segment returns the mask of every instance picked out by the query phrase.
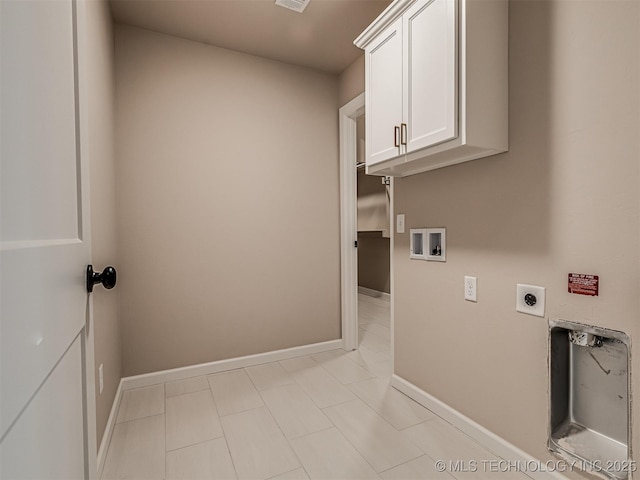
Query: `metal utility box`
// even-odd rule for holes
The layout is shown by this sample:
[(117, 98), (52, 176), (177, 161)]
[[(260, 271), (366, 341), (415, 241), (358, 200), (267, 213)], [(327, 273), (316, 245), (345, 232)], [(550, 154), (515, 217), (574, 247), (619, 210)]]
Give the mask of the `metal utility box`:
[(625, 333), (598, 327), (560, 320), (550, 321), (549, 330), (549, 402), (549, 430), (548, 447), (553, 453), (583, 470), (616, 480), (628, 479), (632, 470), (630, 442), (631, 438), (630, 383), (630, 339)]

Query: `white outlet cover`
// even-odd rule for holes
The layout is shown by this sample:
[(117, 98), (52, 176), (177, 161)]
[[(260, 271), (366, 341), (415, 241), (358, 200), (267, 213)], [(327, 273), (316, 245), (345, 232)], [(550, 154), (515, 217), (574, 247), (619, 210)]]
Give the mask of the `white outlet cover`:
[(465, 276), (464, 279), (465, 296), (465, 300), (473, 302), (477, 302), (477, 277), (469, 276)]
[[(546, 290), (544, 287), (521, 284), (517, 284), (516, 303), (516, 311), (523, 313), (540, 317), (544, 317), (545, 311), (545, 294)], [(526, 303), (525, 298), (528, 294), (533, 295), (536, 301), (534, 305), (530, 305)]]

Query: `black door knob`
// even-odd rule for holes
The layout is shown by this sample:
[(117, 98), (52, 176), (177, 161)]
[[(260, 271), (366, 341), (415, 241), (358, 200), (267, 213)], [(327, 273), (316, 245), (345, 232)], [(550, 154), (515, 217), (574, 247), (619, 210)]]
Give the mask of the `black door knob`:
[(86, 284), (88, 293), (92, 293), (94, 284), (100, 283), (107, 289), (112, 289), (116, 284), (116, 271), (114, 267), (110, 266), (106, 267), (102, 272), (94, 272), (92, 265), (88, 265), (87, 268)]

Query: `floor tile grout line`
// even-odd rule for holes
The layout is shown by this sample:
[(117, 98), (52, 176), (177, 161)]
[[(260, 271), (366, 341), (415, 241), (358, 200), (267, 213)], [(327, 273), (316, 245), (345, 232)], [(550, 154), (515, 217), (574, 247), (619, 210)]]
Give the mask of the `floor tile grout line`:
[[(230, 461), (231, 460), (236, 478), (238, 478), (238, 475), (236, 467), (232, 457), (230, 451), (224, 430), (217, 407), (214, 395), (206, 375), (202, 375), (207, 382), (208, 388), (176, 395), (170, 397), (166, 397), (166, 382), (164, 383), (165, 393), (164, 402), (165, 400), (165, 479), (167, 476), (167, 454), (198, 445), (214, 441), (220, 439), (224, 439), (225, 444)], [(166, 449), (167, 439), (166, 441), (167, 429), (166, 403), (168, 398), (175, 398), (181, 396), (208, 391), (214, 407), (215, 414), (220, 424), (222, 435), (217, 437), (212, 438), (191, 444), (182, 446), (174, 449), (168, 450)], [(200, 376), (190, 377), (195, 378)]]
[[(262, 406), (243, 411), (244, 412), (235, 412), (237, 413), (241, 413), (253, 410), (265, 408), (267, 412), (280, 432), (288, 447), (294, 455), (299, 464), (298, 467), (286, 472), (282, 472), (272, 476), (271, 478), (288, 473), (304, 467), (297, 454), (290, 443), (289, 439), (286, 436), (266, 403), (265, 402)], [(227, 441), (227, 447), (229, 451), (230, 456), (233, 462), (233, 457), (230, 452)], [(305, 472), (309, 477), (308, 473), (305, 468)], [(236, 470), (236, 477), (238, 477), (237, 470)], [(226, 443), (226, 433), (224, 436)], [(263, 401), (264, 403), (264, 400), (261, 395), (260, 395)], [(234, 469), (236, 468), (234, 462)], [(223, 427), (223, 433), (224, 431), (224, 425)]]
[[(321, 367), (341, 384), (341, 385), (346, 386), (363, 380), (367, 380), (367, 379), (357, 380), (350, 382), (345, 383), (341, 380), (332, 372), (326, 368), (325, 369), (324, 363), (319, 363), (317, 360), (313, 359), (314, 361), (318, 362), (320, 367)], [(373, 376), (368, 379), (376, 378), (372, 373), (368, 371), (361, 365), (345, 356), (350, 352), (345, 351), (340, 355), (335, 357), (330, 360), (335, 360), (339, 358), (345, 358), (349, 361), (353, 363), (358, 367), (364, 370), (368, 373)]]
[(253, 407), (242, 410), (232, 412), (224, 415), (220, 415), (218, 414), (219, 419), (225, 418), (234, 415), (242, 413), (244, 413), (266, 407), (266, 405), (263, 405), (265, 404)]
[[(223, 437), (225, 440), (226, 447), (233, 466), (236, 478), (237, 479), (239, 478), (238, 469), (236, 465), (236, 461), (233, 456), (231, 452), (227, 438), (227, 432), (225, 431), (224, 424), (221, 420), (221, 417), (220, 420), (220, 425), (223, 432)], [(213, 392), (212, 395), (213, 397)], [(214, 400), (215, 402), (215, 397)]]
[[(467, 434), (443, 418), (436, 414), (433, 418), (412, 426), (410, 426), (400, 430), (402, 432), (415, 427), (438, 420), (440, 420), (444, 422), (447, 429), (452, 429), (462, 434), (474, 443), (484, 451), (483, 453), (490, 454), (487, 456), (492, 456), (502, 460), (501, 456), (496, 454), (472, 437)], [(431, 453), (427, 452), (413, 441), (412, 439), (408, 439), (408, 440), (434, 462), (441, 460), (433, 457)], [(451, 477), (457, 480), (462, 480), (462, 477), (459, 477), (450, 472), (447, 472)], [(524, 474), (527, 478), (528, 475)], [(487, 461), (487, 458), (483, 459)]]
[(161, 413), (156, 413), (135, 418), (120, 422), (115, 424), (114, 427), (115, 429), (115, 426), (127, 423), (135, 422), (136, 421), (158, 416), (163, 415), (165, 415), (165, 411)]
[[(327, 416), (332, 423), (333, 423), (336, 430), (345, 440), (360, 456), (365, 462), (369, 465), (373, 472), (375, 472), (378, 477), (380, 477), (380, 472), (378, 472), (365, 456), (363, 452), (360, 451), (342, 431), (333, 421), (330, 417)], [(331, 407), (326, 407), (329, 408)]]
[(260, 394), (260, 392), (250, 374), (248, 373), (247, 368), (248, 367), (243, 367), (242, 369), (252, 385), (254, 389), (258, 394), (262, 400), (264, 405), (264, 400)]
[[(332, 425), (332, 427), (326, 427), (319, 430), (313, 432), (309, 432), (298, 436), (289, 438), (282, 429), (280, 425), (272, 411), (262, 395), (261, 396), (266, 407), (272, 417), (280, 429), (286, 440), (290, 443), (290, 441), (310, 435), (331, 428), (336, 427), (330, 419), (305, 391), (298, 385), (296, 385), (300, 390), (305, 397), (310, 400), (313, 404), (324, 416)], [(277, 388), (286, 387), (287, 385), (279, 387), (272, 387)], [(260, 394), (263, 392), (259, 392)]]
[(301, 462), (300, 466), (294, 469), (272, 476), (265, 480), (271, 480), (278, 477), (282, 475), (287, 475), (285, 474), (291, 473), (297, 470), (301, 469), (304, 471), (308, 478), (312, 478), (311, 477), (306, 469), (302, 464)]
[[(299, 466), (296, 468), (304, 467), (301, 461), (281, 427), (266, 403), (263, 398), (264, 405), (267, 411), (277, 427), (284, 439), (288, 447), (291, 451), (295, 457), (298, 462)], [(282, 472), (277, 475), (281, 475), (288, 472)], [(290, 470), (292, 471), (296, 469)]]
[[(286, 443), (298, 462), (299, 466), (298, 467), (289, 471), (293, 471), (299, 468), (304, 468), (304, 467), (300, 459), (290, 443), (282, 428), (262, 395), (261, 391), (258, 389), (250, 375), (246, 371), (245, 367), (245, 373), (251, 382), (258, 395), (261, 399), (264, 407), (275, 424), (280, 432)], [(282, 472), (278, 474), (269, 478), (287, 473), (289, 472)]]
[[(323, 414), (327, 418), (331, 425), (332, 426), (313, 432), (309, 432), (309, 433), (292, 438), (288, 438), (284, 433), (280, 425), (275, 418), (261, 394), (262, 393), (258, 392), (263, 400), (268, 411), (284, 437), (289, 447), (296, 457), (300, 465), (304, 470), (308, 477), (311, 478), (303, 463), (296, 452), (291, 443), (292, 440), (300, 439), (332, 428), (336, 430), (360, 455), (365, 462), (370, 465), (373, 471), (377, 471), (369, 463), (359, 450), (349, 441), (337, 426), (326, 414), (320, 406), (307, 394), (302, 387), (297, 381), (293, 375), (292, 376), (298, 387), (302, 392)], [(308, 357), (315, 362), (318, 363), (309, 355)], [(341, 403), (335, 405), (338, 405), (342, 403), (346, 403), (346, 401)], [(323, 367), (319, 363), (318, 366)], [(330, 374), (331, 376), (330, 372), (326, 372)], [(346, 400), (351, 401), (353, 400)]]
[[(402, 435), (402, 430), (398, 429), (389, 422), (377, 412), (357, 396), (356, 399), (350, 401), (354, 401), (358, 400), (365, 404), (365, 406), (371, 410), (381, 420), (388, 424), (388, 425)], [(369, 463), (365, 456), (349, 439), (346, 435), (331, 419), (328, 414), (327, 416), (329, 419), (335, 426), (338, 430), (347, 440), (360, 454), (365, 460)], [(418, 446), (412, 441), (408, 439), (412, 445), (416, 447), (420, 452), (426, 453)], [(379, 476), (381, 472), (378, 472), (372, 465), (373, 469)], [(326, 407), (326, 409), (335, 407), (339, 405), (337, 405)], [(402, 464), (399, 464), (389, 468), (394, 468)], [(414, 459), (410, 459), (402, 463), (405, 463)], [(424, 421), (419, 424), (425, 423)]]
[(420, 422), (413, 425), (410, 425), (401, 429), (397, 430), (402, 433), (411, 428), (414, 428), (420, 425), (422, 425), (439, 419), (442, 420), (442, 418), (438, 416), (438, 415), (434, 413), (434, 417), (431, 418)]
[(413, 426), (406, 427), (403, 431), (417, 426), (422, 424), (436, 420), (440, 420), (446, 424), (446, 426), (451, 428), (456, 431), (460, 433), (469, 440), (490, 454), (498, 458), (503, 458), (496, 454), (490, 450), (477, 440), (470, 435), (458, 428), (458, 427), (442, 417), (432, 412), (436, 416), (433, 418), (420, 423)]
[[(211, 387), (207, 386), (207, 388), (203, 388), (196, 390), (181, 393), (173, 395), (167, 396), (166, 395), (166, 387), (165, 390), (165, 400), (171, 398), (173, 398), (199, 392), (207, 390), (211, 389), (209, 388)], [(198, 378), (196, 377), (191, 377), (194, 378)], [(208, 385), (208, 381), (207, 384)]]
[[(209, 386), (209, 390), (213, 399), (217, 414), (219, 419), (238, 413), (246, 412), (252, 410), (265, 406), (263, 401), (262, 405), (245, 409), (244, 410), (236, 411), (222, 415), (219, 413), (218, 406), (218, 402), (216, 401), (216, 397), (212, 387), (211, 382), (207, 379)], [(232, 370), (228, 372), (220, 372), (223, 373), (229, 373), (235, 371), (240, 371), (240, 370), (244, 371), (244, 367)], [(250, 376), (245, 372), (244, 373), (249, 379), (252, 384)], [(259, 391), (254, 387), (254, 388), (259, 395)], [(262, 399), (261, 395), (260, 397), (261, 401)]]
[(329, 430), (333, 428), (337, 428), (335, 424), (332, 423), (330, 419), (327, 419), (331, 422), (331, 426), (324, 427), (318, 430), (312, 432), (308, 432), (294, 437), (288, 438), (287, 439), (287, 440), (290, 444), (291, 441), (299, 440), (309, 436)]
[[(275, 423), (286, 442), (288, 447), (294, 455), (298, 462), (299, 468), (303, 468), (308, 477), (311, 478), (309, 474), (306, 470), (302, 462), (297, 453), (291, 444), (290, 440), (283, 431), (281, 426), (275, 417), (268, 404), (265, 400), (260, 391), (258, 391), (258, 394), (262, 400), (265, 407), (267, 411)], [(313, 401), (299, 385), (298, 386), (303, 394), (313, 402)], [(275, 476), (284, 474), (289, 472), (283, 472)], [(298, 468), (292, 470), (293, 471)]]
[(433, 458), (431, 457), (420, 449), (420, 451), (424, 453), (423, 454), (419, 456), (412, 459), (406, 460), (406, 461), (402, 463), (377, 472), (380, 475), (394, 469), (407, 464), (411, 462), (419, 459), (423, 457), (426, 457), (433, 461)]
[[(333, 427), (329, 427), (335, 429), (340, 436), (353, 448), (367, 465), (369, 465), (373, 472), (375, 472), (378, 477), (380, 477), (380, 472), (377, 472), (373, 465), (368, 461), (364, 455), (349, 439), (342, 431), (338, 426), (334, 424), (330, 417), (329, 419), (333, 425)], [(328, 430), (328, 428), (324, 430)], [(329, 408), (331, 407), (326, 407)], [(319, 432), (314, 432), (317, 433)]]
[[(259, 394), (262, 391), (282, 386), (290, 385), (295, 383), (291, 374), (287, 371), (280, 365), (280, 361), (276, 361), (264, 363), (259, 365), (253, 365), (249, 367), (244, 367), (245, 371), (247, 375), (254, 385), (254, 387)], [(278, 385), (273, 385), (265, 387), (261, 389), (256, 385), (248, 370), (250, 368), (262, 366), (266, 365), (276, 365), (280, 368), (290, 377), (291, 383), (284, 384)], [(301, 358), (299, 357), (293, 357), (296, 358)]]
[(224, 437), (224, 435), (222, 435), (212, 438), (208, 438), (204, 440), (199, 441), (178, 447), (167, 450), (166, 447), (166, 442), (165, 445), (165, 454), (176, 452), (185, 449), (196, 446), (202, 444), (211, 442), (220, 439)]
[(223, 431), (223, 437), (228, 455), (230, 460), (231, 460), (235, 475), (236, 479), (240, 478), (239, 477), (237, 468), (229, 447), (228, 440), (227, 442), (226, 434), (224, 434), (224, 430), (222, 426), (222, 421), (221, 423), (221, 427)]
[[(392, 424), (393, 427), (400, 432), (405, 430), (427, 422), (432, 421), (436, 419), (443, 419), (436, 414), (436, 413), (420, 404), (410, 397), (396, 389), (389, 383), (387, 385), (387, 389), (393, 389), (404, 396), (410, 401), (431, 414), (433, 416), (430, 418), (425, 420), (421, 420), (414, 424), (401, 428), (396, 427)], [(366, 398), (362, 396), (357, 392), (350, 388), (351, 391), (371, 409), (390, 423), (380, 412), (378, 412), (372, 403), (369, 398)], [(381, 378), (375, 377), (377, 378), (365, 380), (360, 383), (368, 382), (372, 380), (378, 380)], [(354, 383), (349, 385), (355, 385)]]
[[(346, 355), (345, 356), (346, 358), (358, 366), (362, 368), (366, 368), (366, 366), (364, 365), (362, 365), (357, 362), (350, 357)], [(389, 361), (386, 359), (384, 359), (384, 361)], [(346, 352), (347, 354), (351, 352)], [(367, 366), (369, 365), (367, 364), (366, 364)], [(359, 347), (360, 349), (360, 344)]]
[[(221, 417), (219, 413), (218, 407), (218, 403), (216, 400), (214, 392), (208, 377), (209, 376), (205, 375), (205, 378), (207, 382), (209, 392), (214, 403), (214, 407), (218, 416), (219, 421)], [(221, 425), (223, 424), (220, 421)]]
[[(318, 404), (312, 397), (310, 397), (312, 401), (316, 406), (318, 408), (321, 410), (346, 403), (352, 401), (358, 397), (355, 398), (344, 400), (334, 404), (323, 407), (319, 405)], [(304, 389), (299, 385), (305, 394)]]

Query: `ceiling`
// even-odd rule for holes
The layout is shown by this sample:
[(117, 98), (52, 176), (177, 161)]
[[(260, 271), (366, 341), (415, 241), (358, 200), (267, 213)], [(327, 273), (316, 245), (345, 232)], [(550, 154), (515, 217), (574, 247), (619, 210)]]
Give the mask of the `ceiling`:
[(273, 0), (110, 0), (114, 22), (127, 24), (179, 37), (334, 74), (340, 73), (358, 58), (363, 52), (351, 43), (387, 6), (392, 0), (311, 0), (302, 14), (275, 5)]

